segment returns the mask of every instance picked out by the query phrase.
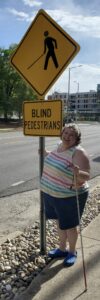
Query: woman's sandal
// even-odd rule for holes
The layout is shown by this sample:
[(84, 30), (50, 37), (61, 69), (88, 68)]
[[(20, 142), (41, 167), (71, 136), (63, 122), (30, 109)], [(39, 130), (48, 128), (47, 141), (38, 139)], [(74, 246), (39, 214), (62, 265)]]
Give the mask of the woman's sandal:
[(73, 265), (74, 265), (75, 261), (76, 262), (77, 257), (77, 253), (78, 252), (74, 253), (69, 252), (67, 256), (64, 260), (64, 265), (65, 267), (69, 267)]
[(54, 249), (53, 249), (48, 252), (48, 256), (52, 258), (62, 258), (67, 256), (69, 252), (66, 250), (67, 251), (63, 251), (58, 248)]

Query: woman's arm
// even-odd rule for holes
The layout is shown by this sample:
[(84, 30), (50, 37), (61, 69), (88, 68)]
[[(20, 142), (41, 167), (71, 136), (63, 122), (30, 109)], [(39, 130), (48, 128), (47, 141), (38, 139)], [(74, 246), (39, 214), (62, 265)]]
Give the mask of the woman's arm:
[(84, 149), (77, 149), (73, 157), (73, 161), (74, 175), (74, 184), (77, 184), (77, 187), (79, 187), (86, 181), (90, 179), (90, 164), (88, 156)]

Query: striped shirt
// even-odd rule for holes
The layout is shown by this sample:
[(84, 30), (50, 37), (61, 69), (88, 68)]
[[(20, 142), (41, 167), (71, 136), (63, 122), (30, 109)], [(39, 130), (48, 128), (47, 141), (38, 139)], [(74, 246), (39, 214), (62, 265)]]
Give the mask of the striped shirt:
[[(56, 149), (48, 154), (45, 158), (43, 172), (41, 180), (41, 190), (46, 193), (57, 198), (65, 198), (73, 196), (75, 196), (75, 189), (71, 189), (73, 182), (73, 167), (72, 158), (74, 153), (77, 148), (78, 147), (73, 147), (69, 149), (59, 153)], [(80, 192), (83, 192), (85, 187), (85, 186), (81, 188), (80, 187)]]

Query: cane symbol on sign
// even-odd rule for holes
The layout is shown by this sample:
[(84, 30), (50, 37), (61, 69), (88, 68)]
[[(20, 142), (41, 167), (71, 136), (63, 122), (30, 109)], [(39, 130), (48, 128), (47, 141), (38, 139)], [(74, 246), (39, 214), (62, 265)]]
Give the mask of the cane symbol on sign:
[(45, 53), (41, 54), (30, 66), (26, 69), (29, 69), (41, 58), (44, 54)]
[[(53, 37), (48, 37), (49, 33), (50, 32), (46, 31), (44, 33), (45, 38), (44, 43), (44, 52), (30, 65), (29, 65), (27, 69), (30, 69), (44, 54), (45, 56), (46, 51), (47, 51), (46, 57), (45, 57), (44, 70), (47, 70), (50, 57), (51, 57), (56, 68), (58, 68), (59, 64), (58, 66), (58, 63), (54, 49), (56, 48), (57, 50), (57, 43), (56, 39), (52, 38)], [(48, 49), (48, 52), (47, 50)]]

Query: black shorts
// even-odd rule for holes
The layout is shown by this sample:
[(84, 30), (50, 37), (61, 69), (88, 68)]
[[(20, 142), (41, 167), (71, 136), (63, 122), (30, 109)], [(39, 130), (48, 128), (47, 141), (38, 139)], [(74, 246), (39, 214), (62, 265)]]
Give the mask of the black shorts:
[[(79, 219), (77, 205), (77, 201), (76, 196), (74, 196), (67, 198), (56, 198), (45, 193), (43, 193), (44, 203), (45, 207), (45, 211), (46, 219), (56, 219), (58, 220), (60, 229), (65, 230), (65, 229), (69, 229), (75, 227), (79, 225)], [(82, 216), (86, 201), (88, 197), (88, 191), (86, 191), (78, 195), (79, 206), (80, 214), (80, 219)]]

